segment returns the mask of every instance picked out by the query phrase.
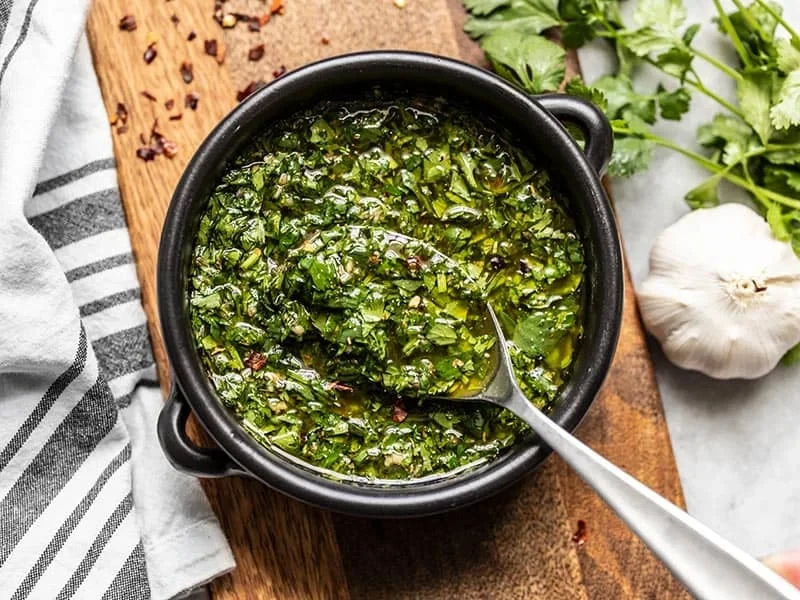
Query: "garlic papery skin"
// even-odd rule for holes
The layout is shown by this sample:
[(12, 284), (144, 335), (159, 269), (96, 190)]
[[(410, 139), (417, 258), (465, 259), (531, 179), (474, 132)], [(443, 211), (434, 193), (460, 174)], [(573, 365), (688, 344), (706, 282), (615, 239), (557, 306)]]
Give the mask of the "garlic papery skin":
[(761, 377), (772, 370), (787, 351), (800, 342), (800, 261), (789, 245), (773, 238), (768, 224), (754, 211), (741, 204), (724, 204), (715, 208), (694, 210), (665, 230), (656, 241), (650, 253), (650, 273), (638, 292), (640, 310), (645, 326), (659, 341), (668, 359), (678, 366), (698, 371), (719, 379), (741, 378), (750, 379)]

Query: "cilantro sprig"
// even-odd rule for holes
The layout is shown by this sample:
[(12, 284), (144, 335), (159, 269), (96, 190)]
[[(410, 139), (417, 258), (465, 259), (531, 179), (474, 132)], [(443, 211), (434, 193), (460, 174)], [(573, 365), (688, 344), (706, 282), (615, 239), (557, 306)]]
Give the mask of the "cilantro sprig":
[[(685, 197), (693, 209), (719, 204), (718, 185), (724, 180), (747, 191), (768, 222), (776, 238), (790, 242), (800, 255), (800, 33), (784, 18), (781, 5), (769, 0), (756, 0), (746, 5), (742, 0), (732, 0), (736, 10), (727, 13), (719, 0), (713, 0), (717, 11), (716, 26), (736, 51), (738, 62), (732, 66), (694, 46), (694, 40), (702, 25), (687, 23), (687, 12), (683, 0), (637, 0), (631, 24), (622, 21), (618, 0), (464, 0), (471, 16), (464, 29), (479, 41), (493, 67), (502, 76), (531, 93), (561, 90), (586, 97), (603, 108), (612, 122), (616, 143), (610, 167), (611, 175), (628, 176), (648, 169), (656, 146), (682, 154), (710, 172), (710, 177)], [(579, 48), (597, 38), (605, 40), (618, 59), (615, 70), (588, 87), (578, 76), (565, 81), (564, 49), (547, 38), (554, 28), (560, 28), (564, 48)], [(688, 148), (653, 132), (652, 127), (659, 119), (680, 120), (687, 111), (696, 92), (710, 97), (721, 111), (697, 131), (697, 147)], [(732, 79), (737, 89), (737, 102), (731, 103), (704, 81), (696, 67), (699, 61), (706, 63)], [(634, 84), (638, 66), (653, 66), (672, 82), (670, 89), (661, 84), (647, 94)]]

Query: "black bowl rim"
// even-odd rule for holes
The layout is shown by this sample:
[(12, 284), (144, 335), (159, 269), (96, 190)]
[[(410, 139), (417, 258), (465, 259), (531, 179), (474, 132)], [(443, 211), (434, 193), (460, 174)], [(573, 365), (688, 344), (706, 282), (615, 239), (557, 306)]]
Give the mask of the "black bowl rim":
[(332, 481), (277, 457), (250, 436), (220, 402), (200, 363), (190, 333), (183, 272), (188, 248), (194, 241), (187, 231), (197, 197), (207, 198), (208, 179), (220, 161), (226, 160), (231, 147), (240, 147), (253, 133), (242, 133), (246, 123), (258, 120), (261, 128), (276, 117), (261, 117), (280, 96), (296, 94), (324, 77), (367, 79), (372, 75), (384, 81), (395, 73), (411, 77), (446, 78), (486, 89), (523, 111), (542, 129), (556, 152), (561, 152), (582, 189), (584, 207), (594, 228), (592, 239), (594, 255), (587, 259), (587, 266), (598, 270), (598, 285), (592, 287), (589, 310), (598, 312), (595, 335), (587, 336), (579, 353), (582, 358), (561, 394), (561, 401), (550, 417), (568, 431), (576, 429), (601, 387), (613, 359), (621, 323), (623, 289), (621, 253), (614, 215), (597, 174), (565, 128), (534, 99), (486, 70), (449, 58), (423, 53), (403, 51), (374, 51), (343, 55), (313, 63), (284, 75), (237, 106), (205, 139), (187, 166), (175, 190), (165, 220), (160, 244), (157, 271), (158, 308), (164, 343), (178, 385), (204, 428), (224, 451), (250, 475), (292, 497), (317, 506), (351, 514), (374, 517), (424, 516), (465, 506), (496, 493), (535, 468), (549, 455), (551, 449), (538, 442), (522, 444), (485, 466), (436, 484), (409, 485), (390, 489)]

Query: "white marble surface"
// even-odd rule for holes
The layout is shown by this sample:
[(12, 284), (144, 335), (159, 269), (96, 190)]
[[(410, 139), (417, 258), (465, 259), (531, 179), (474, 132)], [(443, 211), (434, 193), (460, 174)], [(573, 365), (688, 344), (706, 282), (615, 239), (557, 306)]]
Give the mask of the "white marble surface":
[[(800, 366), (781, 367), (760, 381), (719, 381), (671, 366), (651, 339), (659, 385), (689, 512), (751, 553), (760, 555), (791, 548), (800, 548), (800, 375)], [(682, 196), (706, 178), (706, 172), (672, 151), (658, 149), (653, 166), (646, 174), (613, 181), (616, 206), (635, 286), (647, 276), (649, 248), (660, 231), (688, 211)], [(715, 11), (711, 0), (684, 0), (689, 9), (689, 21), (704, 25), (696, 40), (697, 46), (719, 57), (732, 58), (733, 54), (710, 20)], [(680, 123), (662, 122), (655, 131), (692, 148), (697, 126), (709, 120), (719, 107), (695, 92), (691, 111)], [(581, 51), (581, 61), (589, 82), (604, 72), (610, 58), (601, 43)], [(710, 89), (723, 89), (728, 100), (736, 97), (731, 81), (703, 63), (696, 63)], [(800, 1), (783, 0), (787, 20), (800, 28)], [(735, 189), (721, 188), (722, 198), (736, 199)], [(643, 78), (653, 86), (659, 79), (655, 73), (646, 73)], [(672, 89), (674, 83), (665, 77), (664, 82)]]

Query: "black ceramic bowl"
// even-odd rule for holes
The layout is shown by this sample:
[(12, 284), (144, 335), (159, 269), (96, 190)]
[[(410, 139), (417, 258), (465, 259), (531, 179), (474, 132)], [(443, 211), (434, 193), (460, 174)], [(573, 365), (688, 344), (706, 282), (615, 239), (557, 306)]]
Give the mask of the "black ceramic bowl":
[[(158, 431), (163, 450), (176, 468), (204, 478), (245, 474), (295, 498), (322, 507), (358, 515), (378, 517), (423, 516), (470, 504), (501, 490), (540, 464), (550, 451), (534, 439), (518, 443), (499, 458), (481, 467), (434, 481), (410, 482), (386, 486), (334, 480), (262, 446), (241, 427), (234, 416), (222, 405), (204, 371), (194, 345), (187, 310), (187, 274), (199, 217), (228, 160), (240, 152), (250, 139), (276, 121), (323, 99), (344, 96), (377, 86), (442, 95), (473, 105), (480, 116), (485, 114), (512, 131), (558, 182), (585, 243), (587, 268), (585, 283), (585, 335), (575, 358), (573, 375), (561, 394), (550, 416), (567, 430), (574, 430), (596, 396), (611, 364), (620, 327), (622, 300), (622, 262), (614, 216), (598, 177), (608, 162), (613, 139), (608, 122), (599, 110), (578, 98), (560, 95), (530, 97), (485, 70), (438, 56), (404, 52), (369, 52), (338, 57), (312, 64), (283, 76), (238, 106), (210, 133), (189, 164), (174, 193), (163, 229), (158, 266), (158, 303), (164, 341), (174, 374), (173, 389), (159, 420)], [(219, 448), (199, 448), (188, 439), (184, 426), (191, 410)], [(560, 121), (576, 125), (586, 138), (585, 152), (580, 149)]]

